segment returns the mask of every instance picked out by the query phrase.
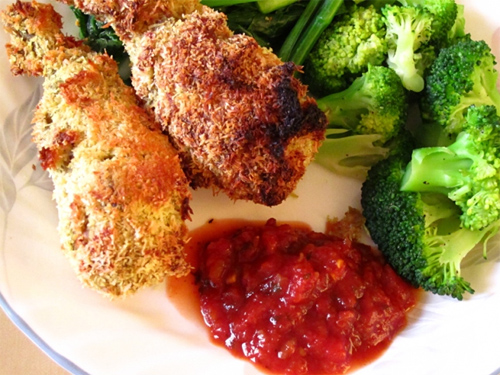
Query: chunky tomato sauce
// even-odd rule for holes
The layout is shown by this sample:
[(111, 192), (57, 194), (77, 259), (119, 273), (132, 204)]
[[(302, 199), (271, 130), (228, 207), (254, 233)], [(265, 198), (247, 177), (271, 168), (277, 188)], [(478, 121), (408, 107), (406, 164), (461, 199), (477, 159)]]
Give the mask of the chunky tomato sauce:
[(237, 356), (247, 358), (261, 368), (273, 373), (294, 374), (339, 374), (377, 358), (406, 323), (406, 313), (415, 303), (416, 291), (397, 276), (370, 247), (287, 224), (279, 225), (272, 218), (264, 225), (247, 225), (240, 229), (230, 230), (219, 236), (212, 232), (212, 240), (200, 246), (196, 276), (202, 314), (214, 341), (225, 346)]

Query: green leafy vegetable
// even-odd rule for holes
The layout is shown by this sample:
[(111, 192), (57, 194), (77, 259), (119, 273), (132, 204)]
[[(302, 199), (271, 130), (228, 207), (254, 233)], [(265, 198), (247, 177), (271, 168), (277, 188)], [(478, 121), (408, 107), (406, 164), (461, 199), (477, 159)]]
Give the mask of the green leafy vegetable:
[(101, 53), (106, 52), (119, 62), (123, 61), (127, 57), (121, 40), (116, 35), (112, 27), (104, 27), (103, 23), (96, 20), (95, 17), (86, 14), (74, 7), (72, 8), (78, 23), (80, 35), (80, 38), (85, 40), (88, 45), (94, 50)]
[(113, 57), (118, 62), (120, 75), (124, 81), (126, 83), (130, 85), (130, 70), (128, 62), (128, 56), (121, 41), (115, 33), (112, 27), (106, 26), (102, 23), (96, 20), (95, 17), (86, 14), (74, 7), (71, 8), (76, 18), (79, 29), (80, 38), (85, 40), (86, 43), (95, 51), (101, 53), (106, 53)]
[(280, 48), (283, 42), (295, 23), (299, 18), (307, 5), (307, 1), (300, 1), (285, 7), (283, 7), (269, 14), (265, 14), (260, 11), (256, 3), (238, 5), (216, 8), (226, 14), (228, 18), (228, 27), (233, 31), (237, 33), (244, 33), (253, 37), (257, 40), (259, 44), (266, 47), (270, 47), (276, 50)]

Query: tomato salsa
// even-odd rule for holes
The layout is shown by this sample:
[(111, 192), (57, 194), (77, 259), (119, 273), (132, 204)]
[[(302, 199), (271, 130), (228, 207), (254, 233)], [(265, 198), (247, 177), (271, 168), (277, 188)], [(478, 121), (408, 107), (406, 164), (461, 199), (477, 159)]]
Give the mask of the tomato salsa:
[(262, 225), (249, 225), (229, 231), (205, 243), (199, 250), (196, 277), (202, 314), (214, 341), (225, 346), (238, 357), (245, 357), (267, 372), (285, 374), (339, 374), (368, 362), (379, 356), (406, 323), (406, 312), (415, 305), (416, 291), (401, 279), (394, 272), (371, 247), (346, 239), (342, 239), (289, 224), (278, 225), (273, 218)]

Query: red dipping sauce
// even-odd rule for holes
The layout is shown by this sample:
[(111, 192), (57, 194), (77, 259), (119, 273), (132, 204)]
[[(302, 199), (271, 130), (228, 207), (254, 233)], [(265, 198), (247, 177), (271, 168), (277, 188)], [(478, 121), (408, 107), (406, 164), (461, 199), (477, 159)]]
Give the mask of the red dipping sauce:
[(202, 314), (214, 341), (225, 346), (238, 357), (245, 357), (267, 372), (286, 374), (339, 374), (369, 362), (380, 355), (406, 323), (406, 313), (416, 303), (416, 290), (397, 276), (390, 266), (386, 265), (380, 255), (368, 246), (287, 224), (279, 225), (272, 218), (264, 225), (250, 225), (230, 231), (200, 247), (196, 274)]

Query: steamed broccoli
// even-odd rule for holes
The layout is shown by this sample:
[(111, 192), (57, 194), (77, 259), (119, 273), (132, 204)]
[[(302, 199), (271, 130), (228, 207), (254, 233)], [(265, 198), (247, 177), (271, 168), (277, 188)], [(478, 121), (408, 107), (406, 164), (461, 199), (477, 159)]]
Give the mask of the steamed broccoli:
[(386, 157), (390, 147), (387, 143), (402, 130), (406, 123), (408, 106), (407, 93), (403, 87), (399, 78), (393, 70), (382, 66), (369, 66), (368, 71), (354, 81), (346, 90), (328, 95), (317, 100), (318, 105), (325, 113), (329, 122), (326, 139), (320, 148), (314, 161), (337, 173), (363, 179), (367, 171), (373, 164)]
[(382, 14), (372, 4), (366, 7), (362, 6), (350, 5), (345, 12), (338, 16), (321, 35), (305, 62), (305, 80), (310, 85), (311, 91), (320, 95), (324, 95), (342, 90), (348, 87), (354, 78), (358, 77), (367, 70), (368, 65), (382, 65), (386, 58), (387, 50), (387, 44), (385, 38), (385, 25)]
[[(290, 30), (300, 17), (306, 6), (305, 1), (300, 1), (280, 8), (274, 11), (270, 14), (266, 14), (261, 11), (260, 6), (261, 2), (246, 3), (220, 7), (215, 8), (227, 16), (227, 26), (235, 33), (248, 35), (252, 37), (262, 46), (273, 49), (279, 48), (290, 31)], [(269, 1), (268, 5), (278, 5)]]
[(416, 92), (422, 91), (425, 85), (424, 75), (428, 67), (435, 58), (437, 52), (448, 43), (450, 31), (457, 20), (458, 8), (454, 0), (399, 0), (400, 5), (388, 5), (382, 8), (387, 29), (386, 37), (388, 42), (388, 50), (387, 64), (398, 73), (404, 85), (408, 90)]
[(386, 157), (389, 152), (389, 148), (381, 145), (381, 136), (377, 134), (354, 134), (344, 129), (327, 129), (326, 133), (326, 137), (314, 159), (316, 163), (338, 174), (364, 180), (370, 167)]
[(468, 109), (461, 131), (454, 142), (447, 147), (429, 147), (415, 149), (403, 179), (401, 189), (405, 191), (430, 192), (438, 192), (447, 195), (461, 210), (461, 220), (464, 227), (473, 230), (481, 230), (500, 218), (500, 119), (494, 106), (472, 106)]
[(382, 11), (384, 15), (387, 29), (386, 37), (388, 42), (389, 49), (387, 59), (388, 66), (394, 70), (401, 79), (405, 88), (411, 91), (418, 92), (422, 91), (425, 84), (421, 69), (418, 68), (418, 62), (422, 57), (418, 51), (421, 46), (426, 44), (430, 41), (431, 33), (432, 16), (430, 12), (421, 7), (401, 6), (392, 5), (383, 7)]
[(495, 68), (496, 62), (495, 58), (486, 42), (482, 40), (478, 41), (472, 40), (469, 34), (459, 39), (451, 46), (441, 49), (437, 57), (432, 64), (426, 79), (426, 87), (423, 93), (421, 103), (422, 116), (425, 122), (435, 122), (444, 127), (446, 132), (453, 136), (461, 131), (461, 127), (464, 122), (464, 116), (469, 106), (494, 105), (500, 114), (500, 94), (496, 87), (498, 73)]
[(450, 31), (454, 26), (458, 18), (459, 7), (454, 0), (398, 0), (401, 4), (405, 6), (422, 7), (432, 15), (431, 28), (430, 44), (439, 49), (447, 43), (449, 37)]
[(457, 15), (454, 23), (450, 29), (447, 36), (448, 40), (446, 44), (449, 45), (453, 44), (456, 40), (456, 39), (461, 38), (467, 35), (465, 28), (465, 22), (466, 24), (465, 15), (465, 6), (462, 4), (457, 4)]
[(481, 230), (473, 231), (460, 226), (460, 209), (444, 194), (401, 191), (400, 186), (411, 155), (412, 146), (403, 142), (402, 147), (396, 148), (390, 156), (376, 164), (369, 170), (367, 178), (363, 184), (361, 202), (367, 228), (373, 240), (395, 271), (415, 286), (440, 295), (449, 295), (460, 300), (466, 292), (473, 293), (471, 286), (461, 275), (460, 264), (463, 258), (482, 242), (485, 257), (487, 240), (497, 233), (500, 227), (500, 221), (496, 221)]
[(381, 136), (381, 142), (384, 143), (398, 133), (405, 124), (408, 106), (407, 96), (399, 78), (393, 70), (383, 66), (369, 66), (368, 71), (358, 78), (345, 90), (331, 94), (317, 100), (319, 108), (325, 112), (331, 128), (342, 128), (350, 130), (356, 134), (377, 134)]

